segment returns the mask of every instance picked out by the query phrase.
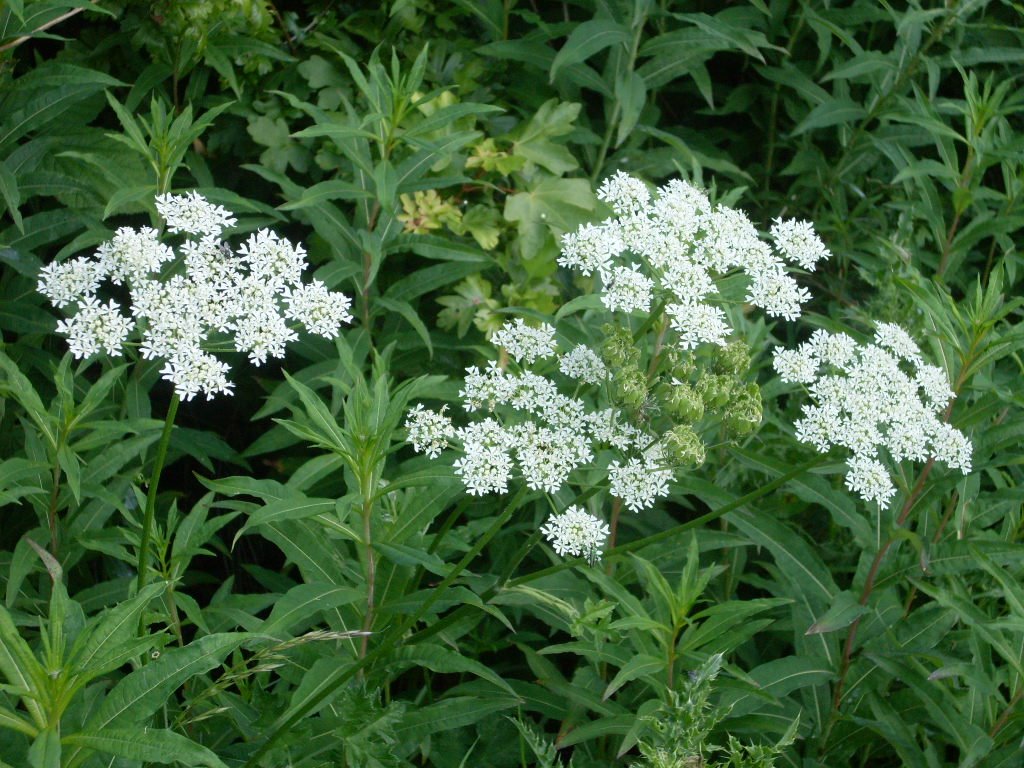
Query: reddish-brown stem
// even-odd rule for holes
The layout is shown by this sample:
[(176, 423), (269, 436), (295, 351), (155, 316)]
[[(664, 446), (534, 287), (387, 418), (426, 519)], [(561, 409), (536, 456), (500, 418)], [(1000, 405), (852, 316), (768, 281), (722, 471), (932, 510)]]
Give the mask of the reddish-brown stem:
[(1021, 687), (1013, 697), (988, 734), (993, 739), (1006, 724), (1012, 715), (1016, 705), (1020, 703), (1021, 699), (1024, 698), (1024, 687)]
[[(833, 700), (833, 710), (839, 710), (843, 692), (850, 665), (853, 647), (855, 642), (858, 628), (862, 617), (858, 617), (850, 626), (844, 645), (839, 677), (835, 689)], [(896, 539), (889, 537), (876, 554), (866, 578), (859, 602), (862, 606), (867, 604), (873, 591), (882, 560)], [(902, 527), (923, 489), (925, 483), (936, 461), (932, 457), (926, 464), (912, 490), (904, 504), (896, 521), (896, 527)]]

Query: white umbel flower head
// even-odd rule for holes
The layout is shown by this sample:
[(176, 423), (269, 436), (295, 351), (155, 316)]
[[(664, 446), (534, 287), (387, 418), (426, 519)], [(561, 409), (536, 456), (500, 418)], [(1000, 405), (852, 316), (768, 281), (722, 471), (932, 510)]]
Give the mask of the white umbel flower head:
[(614, 175), (603, 182), (597, 193), (598, 198), (610, 206), (618, 215), (632, 215), (640, 213), (650, 202), (651, 196), (647, 186), (640, 180), (622, 171), (618, 171)]
[(808, 271), (814, 271), (819, 261), (827, 260), (830, 256), (830, 252), (818, 236), (810, 222), (777, 218), (771, 229), (771, 235), (774, 240), (777, 249), (786, 260), (797, 264)]
[(612, 495), (622, 500), (631, 511), (638, 512), (652, 507), (657, 498), (667, 496), (669, 489), (668, 484), (672, 477), (672, 471), (660, 466), (661, 455), (654, 451), (650, 451), (641, 459), (631, 458), (623, 465), (617, 460), (612, 462), (609, 467), (610, 491)]
[(550, 357), (556, 353), (555, 329), (548, 324), (543, 323), (537, 328), (526, 325), (522, 318), (517, 318), (513, 324), (506, 324), (498, 331), (493, 334), (492, 341), (496, 346), (504, 347), (510, 356), (518, 362), (523, 362), (528, 365), (533, 364), (536, 360)]
[(885, 508), (896, 491), (883, 460), (920, 462), (932, 457), (965, 474), (971, 471), (971, 442), (963, 433), (942, 420), (954, 394), (942, 369), (922, 362), (919, 348), (904, 328), (892, 323), (878, 324), (874, 344), (857, 345), (849, 336), (817, 330), (809, 341), (792, 350), (775, 350), (774, 367), (784, 381), (805, 384), (813, 400), (802, 407), (802, 417), (795, 422), (796, 437), (824, 454), (837, 445), (851, 451), (846, 486), (867, 501), (875, 501)]
[(407, 441), (412, 443), (416, 452), (425, 453), (431, 459), (437, 458), (443, 450), (447, 448), (450, 440), (456, 435), (451, 419), (444, 414), (443, 409), (439, 412), (426, 409), (420, 402), (407, 415), (405, 426), (408, 433)]
[(102, 264), (86, 257), (79, 257), (60, 263), (54, 262), (46, 266), (40, 271), (37, 290), (49, 299), (56, 307), (61, 308), (69, 304), (82, 301), (88, 297), (94, 296), (107, 272)]
[(896, 491), (886, 467), (877, 460), (866, 456), (854, 456), (847, 462), (849, 469), (845, 481), (846, 486), (866, 501), (876, 501), (880, 507), (885, 508)]
[(600, 384), (608, 379), (608, 369), (600, 358), (590, 347), (581, 344), (577, 346), (570, 352), (562, 356), (559, 361), (559, 367), (562, 373), (570, 378), (582, 381), (584, 383), (594, 385)]
[[(180, 399), (190, 400), (197, 394), (231, 394), (227, 365), (205, 350), (211, 341), (222, 342), (225, 335), (257, 365), (284, 355), (285, 345), (299, 336), (287, 321), (299, 321), (313, 332), (331, 339), (337, 335), (341, 323), (351, 321), (349, 298), (329, 291), (318, 281), (302, 284), (306, 252), (266, 229), (256, 233), (235, 253), (218, 237), (223, 229), (236, 223), (230, 213), (194, 192), (185, 196), (161, 195), (155, 203), (170, 232), (189, 235), (178, 252), (160, 242), (157, 230), (122, 228), (92, 256), (46, 266), (39, 274), (39, 290), (58, 307), (77, 304), (77, 312), (58, 324), (57, 331), (68, 335), (71, 352), (78, 358), (100, 353), (119, 354), (130, 333), (137, 328), (140, 335), (139, 352), (144, 359), (164, 358), (163, 377), (173, 384)], [(128, 288), (132, 318), (122, 316), (116, 302), (102, 304), (96, 296), (105, 281)]]
[(193, 191), (186, 195), (163, 194), (156, 198), (156, 206), (160, 215), (166, 223), (169, 233), (182, 233), (192, 235), (220, 235), (224, 228), (235, 226), (236, 220), (225, 208), (209, 203), (206, 198)]
[(616, 312), (630, 313), (640, 311), (649, 313), (652, 296), (653, 281), (641, 272), (638, 264), (615, 267), (610, 274), (605, 291), (601, 297), (602, 301), (609, 311)]
[(69, 348), (75, 358), (87, 358), (102, 352), (116, 356), (122, 355), (122, 347), (134, 325), (134, 321), (122, 315), (118, 304), (113, 299), (102, 305), (95, 297), (87, 297), (80, 301), (78, 312), (70, 318), (60, 321), (56, 327), (57, 332), (68, 336)]
[(606, 540), (610, 533), (610, 529), (601, 519), (591, 515), (578, 506), (572, 505), (561, 513), (553, 514), (541, 528), (541, 532), (558, 555), (563, 556), (583, 557), (592, 565), (599, 561)]

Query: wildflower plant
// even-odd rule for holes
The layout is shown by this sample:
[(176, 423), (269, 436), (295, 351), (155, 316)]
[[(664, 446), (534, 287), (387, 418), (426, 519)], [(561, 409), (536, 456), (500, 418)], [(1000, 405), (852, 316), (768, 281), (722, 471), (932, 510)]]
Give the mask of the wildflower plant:
[[(586, 224), (564, 236), (559, 264), (575, 272), (597, 301), (585, 296), (562, 311), (563, 333), (547, 322), (528, 323), (521, 317), (507, 323), (490, 338), (499, 359), (468, 368), (460, 394), (463, 410), (474, 418), (460, 427), (448, 415), (418, 406), (407, 415), (408, 439), (416, 449), (436, 458), (452, 441), (462, 449), (453, 466), (471, 495), (505, 493), (514, 479), (553, 497), (568, 486), (576, 486), (578, 500), (605, 489), (612, 498), (611, 528), (576, 504), (553, 516), (541, 530), (557, 552), (597, 560), (605, 538), (615, 529), (621, 507), (639, 514), (666, 496), (677, 473), (703, 464), (708, 439), (731, 440), (750, 433), (762, 420), (759, 387), (747, 380), (750, 352), (729, 321), (729, 310), (748, 302), (772, 317), (796, 319), (810, 294), (796, 282), (788, 262), (810, 270), (830, 254), (808, 223), (777, 220), (772, 230), (773, 243), (765, 241), (742, 211), (712, 203), (706, 194), (683, 180), (672, 180), (652, 194), (643, 182), (620, 171), (597, 191), (613, 214), (599, 224)], [(570, 342), (596, 329), (601, 329), (594, 344)], [(582, 323), (571, 324), (571, 309), (585, 306)], [(737, 279), (745, 292), (735, 295)]]
[[(203, 393), (209, 401), (217, 394), (231, 394), (228, 364), (213, 353), (229, 343), (258, 367), (270, 357), (283, 357), (286, 344), (298, 338), (295, 324), (326, 338), (336, 338), (343, 323), (351, 322), (349, 297), (329, 290), (320, 280), (304, 283), (301, 277), (307, 266), (305, 250), (264, 228), (254, 233), (235, 251), (220, 238), (224, 230), (237, 224), (233, 214), (193, 191), (186, 195), (163, 194), (156, 197), (156, 206), (167, 234), (184, 236), (177, 251), (162, 241), (161, 232), (151, 227), (121, 228), (93, 254), (47, 265), (40, 272), (37, 289), (59, 309), (74, 308), (68, 317), (58, 322), (57, 331), (66, 336), (74, 358), (89, 358), (101, 353), (117, 356), (133, 345), (142, 359), (163, 359), (162, 376), (174, 386), (150, 479), (138, 553), (137, 589), (145, 587), (149, 547), (159, 482), (179, 402)], [(117, 299), (99, 297), (107, 283), (128, 296), (128, 316)]]
[[(94, 254), (47, 265), (40, 273), (38, 288), (57, 308), (74, 307), (73, 313), (58, 324), (57, 331), (67, 336), (70, 350), (76, 358), (88, 358), (100, 353), (120, 356), (134, 331), (139, 335), (138, 352), (143, 359), (164, 359), (163, 377), (172, 383), (179, 398), (186, 401), (201, 393), (211, 400), (216, 394), (230, 394), (233, 385), (228, 379), (229, 365), (211, 352), (229, 340), (237, 351), (247, 353), (252, 364), (261, 365), (270, 357), (283, 357), (286, 344), (297, 339), (297, 323), (316, 335), (334, 339), (343, 323), (351, 322), (351, 300), (343, 294), (329, 291), (321, 281), (302, 282), (302, 275), (307, 266), (305, 250), (264, 228), (253, 234), (235, 251), (221, 239), (222, 231), (237, 222), (231, 213), (194, 192), (187, 195), (160, 195), (155, 204), (168, 233), (185, 236), (177, 252), (162, 241), (156, 228), (120, 228), (112, 239), (102, 244)], [(113, 297), (105, 301), (98, 297), (105, 282), (126, 288), (129, 296), (128, 313)]]

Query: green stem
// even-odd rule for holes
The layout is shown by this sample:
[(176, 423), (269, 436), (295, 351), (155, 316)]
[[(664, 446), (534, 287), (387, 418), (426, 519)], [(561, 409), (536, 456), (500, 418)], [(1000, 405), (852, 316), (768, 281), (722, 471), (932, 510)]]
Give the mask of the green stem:
[(524, 486), (515, 495), (487, 531), (453, 568), (450, 572), (431, 592), (416, 610), (384, 637), (380, 645), (359, 660), (330, 674), (293, 709), (291, 713), (278, 719), (271, 727), (270, 735), (260, 748), (256, 750), (246, 762), (242, 768), (256, 768), (261, 758), (271, 750), (275, 744), (299, 722), (315, 711), (318, 706), (347, 682), (369, 665), (387, 654), (394, 648), (409, 629), (413, 627), (446, 592), (447, 588), (453, 583), (508, 521), (527, 495)]
[(148, 556), (154, 518), (159, 481), (166, 458), (174, 421), (180, 400), (176, 392), (169, 403), (163, 431), (158, 446), (149, 482), (142, 532), (138, 551), (137, 592), (141, 591), (146, 585), (148, 569)]

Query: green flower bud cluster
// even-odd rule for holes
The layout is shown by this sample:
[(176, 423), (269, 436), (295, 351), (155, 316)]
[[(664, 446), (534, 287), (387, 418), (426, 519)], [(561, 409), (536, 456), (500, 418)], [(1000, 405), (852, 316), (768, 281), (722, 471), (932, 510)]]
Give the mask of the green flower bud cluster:
[(686, 382), (681, 382), (670, 387), (665, 398), (669, 413), (680, 422), (690, 424), (697, 422), (704, 416), (705, 408), (702, 396), (693, 386)]
[(646, 375), (635, 365), (627, 365), (613, 370), (613, 379), (617, 399), (622, 403), (636, 409), (644, 405), (648, 397), (648, 385)]
[(663, 435), (662, 442), (667, 455), (675, 466), (689, 468), (696, 468), (703, 464), (706, 455), (704, 443), (694, 429), (688, 425), (677, 425)]
[(601, 348), (601, 357), (610, 370), (628, 366), (639, 368), (640, 352), (629, 330), (607, 323), (602, 328), (605, 340)]
[(763, 409), (760, 390), (755, 383), (749, 383), (737, 391), (734, 398), (730, 401), (723, 414), (723, 424), (733, 435), (740, 436), (749, 434), (761, 423)]

